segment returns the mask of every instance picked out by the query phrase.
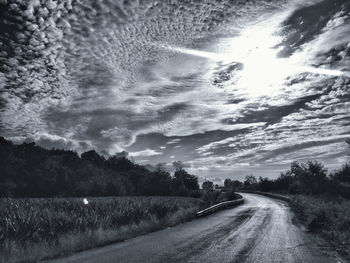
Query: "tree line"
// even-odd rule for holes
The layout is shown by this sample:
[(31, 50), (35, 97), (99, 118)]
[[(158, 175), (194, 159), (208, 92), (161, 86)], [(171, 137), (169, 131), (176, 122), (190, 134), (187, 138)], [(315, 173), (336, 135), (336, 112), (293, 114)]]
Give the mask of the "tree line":
[[(212, 203), (236, 198), (235, 190), (255, 190), (269, 192), (280, 192), (294, 194), (327, 195), (339, 196), (350, 199), (350, 164), (346, 163), (339, 170), (329, 173), (322, 163), (315, 161), (309, 161), (305, 163), (293, 162), (288, 170), (275, 179), (263, 178), (257, 178), (253, 175), (248, 175), (243, 182), (236, 180), (226, 179), (221, 187), (208, 180), (204, 180), (201, 191), (198, 182), (198, 177), (187, 172), (179, 163), (174, 163), (176, 168), (173, 176), (159, 165), (153, 169), (137, 164), (127, 158), (125, 153), (119, 153), (113, 156), (106, 157), (93, 150), (82, 153), (80, 157), (75, 151), (53, 149), (49, 150), (32, 143), (15, 144), (0, 136), (0, 197), (37, 197), (100, 196), (151, 195), (170, 196), (184, 196), (201, 197), (208, 200)], [(350, 140), (346, 141), (350, 146)]]
[[(247, 190), (255, 190), (267, 192), (280, 192), (292, 194), (304, 194), (316, 196), (336, 196), (350, 199), (350, 162), (343, 164), (341, 168), (332, 172), (328, 172), (328, 171), (323, 164), (317, 161), (308, 161), (305, 163), (294, 161), (286, 172), (281, 173), (277, 179), (262, 178), (262, 177), (257, 178), (252, 175), (246, 176), (245, 180), (239, 188)], [(349, 139), (345, 141), (350, 147), (350, 141)]]
[(0, 136), (0, 197), (33, 197), (100, 196), (145, 195), (180, 196), (200, 196), (198, 177), (190, 174), (178, 165), (173, 175), (159, 167), (151, 171), (144, 166), (136, 164), (124, 156), (118, 154), (107, 158), (93, 150), (82, 153), (80, 157), (76, 152), (67, 150), (45, 149), (33, 143), (25, 143), (16, 145)]

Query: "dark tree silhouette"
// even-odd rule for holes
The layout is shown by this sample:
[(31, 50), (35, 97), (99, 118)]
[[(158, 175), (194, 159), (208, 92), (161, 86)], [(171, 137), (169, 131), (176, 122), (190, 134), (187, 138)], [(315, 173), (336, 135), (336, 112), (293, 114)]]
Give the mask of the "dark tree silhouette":
[(202, 185), (202, 189), (205, 191), (210, 191), (214, 189), (214, 185), (213, 182), (207, 180), (203, 182)]
[(291, 165), (290, 169), (283, 173), (275, 180), (260, 177), (257, 184), (250, 185), (245, 182), (244, 189), (254, 190), (258, 190), (266, 192), (272, 191), (275, 192), (280, 192), (292, 194), (304, 194), (317, 196), (321, 195), (326, 196), (341, 197), (350, 199), (350, 164), (348, 163), (344, 164), (341, 168), (327, 175), (327, 170), (324, 165), (316, 161), (309, 161), (305, 163), (300, 163), (295, 161)]
[(186, 189), (193, 191), (199, 190), (198, 179), (197, 177), (186, 172), (183, 168), (180, 168), (176, 170), (174, 174), (174, 179), (182, 183)]
[(255, 176), (253, 175), (248, 175), (245, 177), (244, 186), (247, 187), (257, 184), (258, 182)]
[(81, 154), (81, 159), (86, 160), (87, 160), (98, 166), (102, 166), (104, 164), (105, 160), (105, 158), (97, 153), (95, 150), (90, 150), (92, 151), (85, 152)]
[(231, 189), (232, 189), (232, 181), (229, 179), (225, 179), (224, 184), (224, 189), (227, 191)]
[(80, 158), (76, 152), (56, 149), (47, 150), (32, 143), (27, 143), (16, 145), (0, 136), (0, 197), (41, 197), (64, 196), (87, 196), (150, 195), (171, 195), (194, 196), (199, 189), (197, 177), (189, 174), (182, 168), (177, 170), (173, 179), (168, 172), (158, 169), (152, 172), (140, 165), (136, 164), (127, 158), (127, 153), (123, 152), (106, 159), (94, 150), (83, 153)]

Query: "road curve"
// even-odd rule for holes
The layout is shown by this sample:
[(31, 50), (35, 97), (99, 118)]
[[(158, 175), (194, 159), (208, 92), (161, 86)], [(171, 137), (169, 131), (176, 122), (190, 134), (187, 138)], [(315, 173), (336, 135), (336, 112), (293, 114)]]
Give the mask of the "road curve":
[(276, 262), (291, 263), (331, 263), (340, 261), (322, 254), (321, 252), (308, 236), (292, 223), (292, 215), (287, 204), (281, 201), (254, 194), (242, 194), (246, 202), (240, 206), (170, 228), (104, 247), (85, 251), (68, 257), (49, 261), (53, 263), (73, 262), (96, 263), (104, 262), (113, 263), (132, 263), (136, 262), (149, 263), (180, 262), (235, 263), (252, 262), (272, 263)]

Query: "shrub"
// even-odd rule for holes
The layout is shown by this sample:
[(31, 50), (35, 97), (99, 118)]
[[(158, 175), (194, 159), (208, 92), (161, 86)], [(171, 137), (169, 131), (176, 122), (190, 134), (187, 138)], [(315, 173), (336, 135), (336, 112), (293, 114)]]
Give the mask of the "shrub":
[(300, 221), (306, 226), (308, 230), (315, 233), (319, 233), (336, 247), (341, 248), (345, 251), (350, 245), (350, 201), (339, 198), (330, 200), (323, 198), (319, 198), (308, 196), (295, 196), (290, 204), (292, 210)]

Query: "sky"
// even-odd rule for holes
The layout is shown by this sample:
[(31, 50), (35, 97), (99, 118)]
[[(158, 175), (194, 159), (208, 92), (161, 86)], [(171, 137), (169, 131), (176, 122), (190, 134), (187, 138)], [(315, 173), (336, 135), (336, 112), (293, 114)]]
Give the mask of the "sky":
[(173, 161), (181, 161), (186, 169), (200, 177), (219, 183), (225, 178), (242, 179), (246, 174), (274, 178), (287, 169), (292, 161), (319, 160), (331, 170), (335, 169), (347, 160), (348, 150), (344, 140), (350, 136), (350, 3), (346, 0), (236, 0), (226, 1), (212, 0), (200, 1), (190, 0), (146, 1), (88, 0), (80, 1), (0, 0), (0, 135), (16, 142), (33, 141), (46, 148), (64, 148), (82, 152), (93, 149), (106, 155), (127, 151), (130, 158), (141, 164), (165, 163), (170, 168)]

